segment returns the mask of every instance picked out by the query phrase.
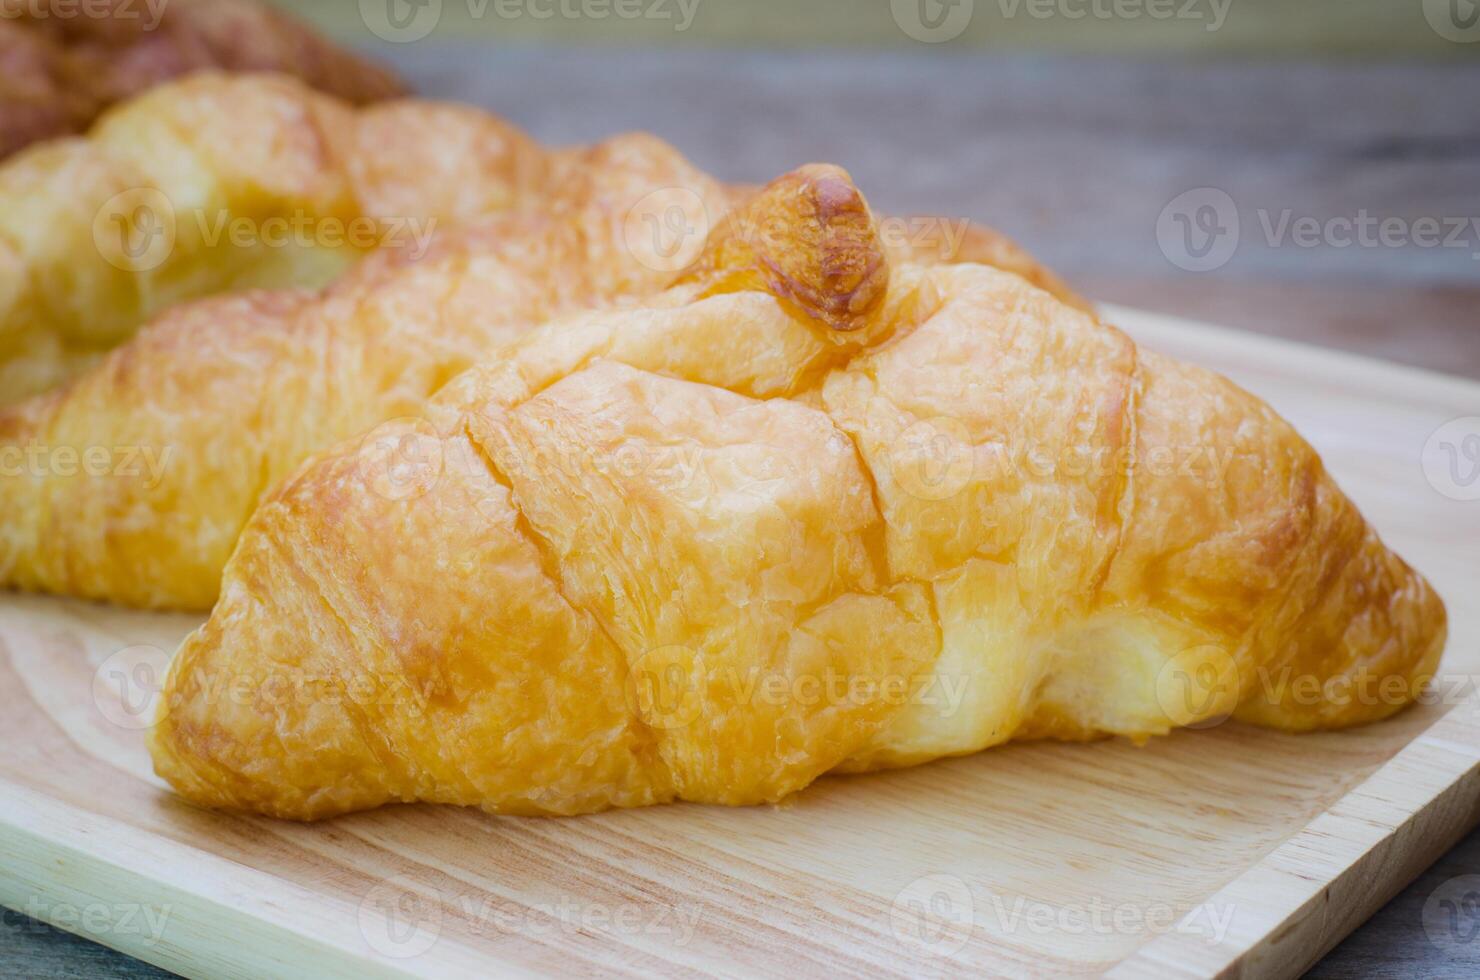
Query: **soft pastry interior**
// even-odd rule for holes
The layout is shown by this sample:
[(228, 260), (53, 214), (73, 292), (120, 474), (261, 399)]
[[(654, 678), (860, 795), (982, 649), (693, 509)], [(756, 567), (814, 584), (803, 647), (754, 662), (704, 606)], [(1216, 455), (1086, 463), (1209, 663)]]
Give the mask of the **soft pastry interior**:
[(0, 164), (0, 405), (15, 402), (73, 376), (132, 333), (152, 314), (185, 300), (252, 287), (319, 287), (333, 280), (360, 256), (374, 250), (422, 251), (435, 230), (507, 210), (538, 189), (547, 172), (545, 152), (512, 126), (484, 113), (452, 104), (397, 100), (358, 109), (285, 76), (205, 73), (153, 89), (105, 114), (85, 136), (43, 142)]
[[(1433, 670), (1445, 639), (1445, 608), (1426, 582), (1382, 544), (1303, 440), (1262, 402), (1213, 373), (1141, 350), (1124, 334), (1009, 273), (971, 262), (925, 265), (887, 251), (863, 197), (841, 169), (815, 165), (782, 177), (720, 225), (699, 259), (664, 292), (630, 309), (588, 311), (528, 331), (449, 383), (423, 413), (316, 455), (268, 495), (242, 532), (210, 619), (177, 652), (150, 742), (157, 771), (191, 802), (306, 820), (402, 800), (465, 804), (500, 813), (567, 814), (680, 800), (737, 805), (777, 800), (827, 773), (913, 764), (1021, 738), (1147, 737), (1223, 715), (1297, 731), (1380, 719), (1404, 706)], [(1336, 697), (1378, 680), (1383, 698)]]

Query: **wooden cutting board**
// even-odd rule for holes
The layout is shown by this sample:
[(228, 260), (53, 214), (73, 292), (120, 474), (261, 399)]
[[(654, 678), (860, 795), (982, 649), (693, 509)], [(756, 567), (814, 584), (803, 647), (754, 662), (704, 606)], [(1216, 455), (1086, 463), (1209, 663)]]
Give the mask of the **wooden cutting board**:
[(1297, 975), (1480, 818), (1480, 701), (1469, 678), (1480, 673), (1480, 499), (1480, 482), (1451, 481), (1449, 451), (1479, 424), (1480, 385), (1125, 309), (1108, 315), (1149, 346), (1213, 366), (1270, 400), (1322, 451), (1332, 471), (1393, 546), (1430, 577), (1450, 606), (1452, 637), (1433, 700), (1380, 725), (1343, 733), (1287, 736), (1230, 723), (1133, 746), (1119, 739), (1090, 745), (1024, 744), (890, 774), (825, 779), (781, 806), (737, 809), (681, 805), (560, 820), (502, 819), (453, 808), (395, 807), (312, 826), (201, 812), (175, 802), (153, 776), (127, 699), (150, 686), (148, 647), (169, 651), (198, 619), (133, 613), (52, 598), (0, 596), (0, 673), (6, 709), (0, 717), (0, 902), (184, 974), (216, 976), (577, 973), (690, 975), (1101, 974), (1124, 976)]

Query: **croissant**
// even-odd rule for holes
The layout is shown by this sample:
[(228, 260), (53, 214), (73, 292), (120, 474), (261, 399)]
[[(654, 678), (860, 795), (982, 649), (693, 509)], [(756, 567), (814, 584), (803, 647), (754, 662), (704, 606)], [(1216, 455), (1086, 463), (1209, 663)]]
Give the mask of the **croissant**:
[[(0, 412), (0, 583), (157, 608), (209, 609), (236, 537), (261, 496), (311, 453), (383, 421), (416, 412), (442, 384), (529, 327), (563, 313), (638, 299), (662, 290), (705, 243), (699, 232), (748, 192), (723, 188), (654, 137), (626, 135), (582, 151), (547, 154), (549, 188), (519, 210), (441, 236), (421, 258), (398, 251), (377, 253), (325, 291), (248, 292), (176, 306), (66, 387)], [(934, 219), (902, 222), (891, 249), (922, 261), (984, 260), (1022, 273), (1080, 303), (1056, 278), (998, 233)], [(655, 240), (648, 217), (668, 222)], [(672, 227), (697, 233), (688, 242), (672, 236)]]
[(0, 0), (0, 153), (0, 159), (38, 140), (80, 131), (107, 107), (176, 76), (211, 68), (239, 71), (277, 71), (292, 74), (319, 90), (351, 102), (366, 103), (403, 94), (403, 86), (391, 73), (331, 44), (299, 20), (262, 3), (237, 0), (89, 0), (84, 11), (67, 0)]
[[(661, 289), (674, 273), (628, 250), (623, 215), (646, 195), (684, 188), (695, 206), (723, 213), (728, 193), (656, 138), (628, 136), (550, 159), (551, 190), (520, 209), (439, 237), (418, 261), (401, 251), (375, 254), (320, 294), (302, 290), (244, 292), (174, 307), (72, 384), (0, 413), (0, 465), (7, 450), (14, 458), (0, 477), (0, 507), (8, 517), (0, 533), (0, 582), (151, 607), (209, 609), (234, 540), (261, 495), (311, 453), (379, 422), (416, 411), (444, 382), (529, 326), (565, 312)], [(90, 473), (80, 463), (89, 449), (108, 458)]]
[(1383, 546), (1307, 445), (1261, 401), (1212, 373), (1141, 350), (1126, 336), (1009, 273), (974, 263), (920, 264), (887, 251), (863, 197), (839, 168), (813, 165), (781, 178), (719, 226), (699, 260), (666, 291), (631, 309), (585, 312), (529, 331), (448, 384), (423, 414), (317, 455), (266, 497), (241, 534), (211, 618), (185, 641), (170, 667), (149, 741), (157, 772), (191, 802), (308, 820), (400, 800), (475, 805), (499, 814), (569, 814), (679, 800), (736, 805), (778, 800), (827, 773), (908, 765), (1022, 738), (1145, 737), (1224, 715), (1295, 731), (1380, 719), (1405, 704), (1434, 669), (1446, 634), (1444, 606), (1423, 579)]
[(400, 99), (357, 110), (283, 76), (204, 74), (157, 88), (107, 114), (88, 135), (35, 146), (0, 165), (0, 405), (52, 387), (128, 336), (155, 311), (185, 300), (246, 287), (317, 287), (329, 282), (372, 247), (417, 251), (438, 222), (461, 222), (506, 210), (540, 188), (547, 169), (545, 152), (513, 127), (474, 109)]

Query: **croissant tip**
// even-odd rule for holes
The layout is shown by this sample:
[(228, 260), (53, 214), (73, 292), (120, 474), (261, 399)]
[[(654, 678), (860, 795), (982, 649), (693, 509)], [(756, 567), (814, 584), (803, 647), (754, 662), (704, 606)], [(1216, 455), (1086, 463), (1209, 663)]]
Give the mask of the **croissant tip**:
[(886, 253), (866, 199), (844, 167), (814, 162), (797, 168), (770, 182), (712, 236), (704, 256), (691, 271), (690, 276), (718, 275), (728, 288), (762, 288), (794, 304), (807, 317), (843, 334), (864, 328), (888, 289), (889, 270)]
[(812, 191), (823, 213), (836, 213), (840, 214), (865, 208), (863, 196), (848, 170), (838, 165), (827, 163), (810, 163), (800, 166), (777, 180), (784, 181), (791, 178), (800, 183), (803, 187)]
[(886, 292), (888, 277), (887, 259), (868, 202), (846, 169), (834, 165), (812, 164), (795, 171), (810, 198), (809, 210), (818, 230), (815, 252), (816, 266), (807, 270), (812, 280), (801, 285), (811, 287), (808, 306), (816, 317), (842, 333), (861, 329)]

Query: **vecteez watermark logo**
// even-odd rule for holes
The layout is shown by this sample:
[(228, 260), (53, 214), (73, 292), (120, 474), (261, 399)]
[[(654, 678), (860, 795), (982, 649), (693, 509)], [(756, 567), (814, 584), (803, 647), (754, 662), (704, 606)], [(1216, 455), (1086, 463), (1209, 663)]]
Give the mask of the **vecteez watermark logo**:
[(414, 684), (401, 673), (364, 670), (339, 670), (269, 669), (239, 670), (207, 668), (193, 675), (188, 696), (177, 690), (163, 701), (170, 655), (156, 646), (136, 645), (110, 655), (94, 673), (91, 692), (99, 715), (120, 728), (136, 731), (152, 728), (184, 705), (196, 710), (230, 707), (258, 712), (296, 711), (309, 713), (336, 708), (393, 710), (398, 715), (418, 718), (433, 710), (436, 699), (451, 696), (448, 685), (437, 679), (428, 684)]
[(442, 0), (359, 0), (358, 6), (362, 21), (373, 34), (383, 40), (394, 43), (408, 43), (424, 39), (436, 28), (442, 17)]
[(436, 218), (321, 215), (302, 210), (259, 217), (235, 214), (225, 209), (177, 208), (167, 195), (153, 186), (126, 189), (107, 200), (94, 215), (91, 232), (96, 250), (111, 265), (126, 272), (143, 273), (157, 269), (172, 257), (182, 237), (205, 248), (266, 249), (306, 248), (404, 249), (413, 262), (427, 253), (437, 226)]
[(973, 18), (975, 6), (974, 0), (890, 0), (891, 13), (898, 27), (909, 37), (923, 43), (943, 43), (957, 38), (967, 29)]
[(1414, 217), (1374, 214), (1364, 207), (1349, 214), (1323, 215), (1303, 213), (1292, 207), (1242, 209), (1231, 195), (1217, 187), (1199, 187), (1180, 193), (1163, 207), (1155, 224), (1155, 238), (1164, 257), (1175, 266), (1189, 272), (1210, 272), (1226, 265), (1245, 241), (1252, 241), (1272, 249), (1449, 249), (1469, 251), (1471, 258), (1480, 262), (1480, 217), (1463, 215), (1429, 215)]
[(367, 892), (357, 908), (358, 928), (369, 949), (388, 959), (405, 960), (424, 954), (434, 947), (452, 920), (478, 935), (540, 937), (558, 934), (570, 937), (599, 935), (648, 937), (680, 949), (692, 941), (704, 914), (699, 905), (666, 905), (654, 903), (610, 903), (588, 900), (563, 893), (549, 900), (518, 902), (483, 893), (449, 893), (401, 874), (377, 882)]
[[(362, 436), (355, 452), (354, 466), (361, 483), (375, 496), (391, 501), (413, 501), (431, 492), (449, 474), (464, 482), (484, 472), (487, 464), (485, 454), (492, 457), (504, 477), (516, 482), (573, 484), (594, 476), (612, 477), (626, 483), (642, 483), (657, 492), (685, 496), (703, 495), (709, 487), (702, 479), (704, 450), (701, 446), (626, 442), (609, 447), (557, 442), (531, 445), (516, 453), (503, 445), (475, 445), (469, 440), (443, 437), (425, 418), (410, 416), (384, 421)], [(497, 514), (497, 501), (490, 503)]]
[[(675, 33), (685, 32), (692, 26), (702, 0), (463, 0), (468, 19), (479, 21), (491, 18), (503, 21), (532, 20), (653, 21), (670, 23)], [(425, 39), (440, 24), (444, 11), (443, 0), (358, 0), (362, 22), (376, 36), (391, 43), (409, 43)]]
[(896, 708), (908, 705), (932, 708), (941, 718), (955, 717), (965, 702), (972, 677), (925, 671), (914, 673), (855, 674), (831, 665), (795, 673), (768, 670), (757, 666), (705, 668), (700, 652), (681, 645), (664, 645), (644, 652), (630, 663), (624, 690), (630, 710), (649, 728), (669, 731), (685, 728), (700, 719), (706, 704), (789, 709), (797, 706), (809, 710), (851, 710), (881, 704)]
[(655, 903), (607, 903), (561, 894), (553, 900), (522, 903), (499, 899), (490, 895), (461, 894), (452, 897), (452, 904), (477, 933), (539, 937), (558, 933), (567, 936), (588, 936), (595, 934), (651, 937), (675, 948), (683, 948), (691, 942), (703, 917), (703, 907), (688, 904), (666, 905)]
[(700, 255), (713, 225), (703, 198), (689, 187), (675, 186), (656, 189), (640, 198), (626, 213), (623, 220), (623, 243), (628, 253), (642, 266), (658, 273), (675, 274), (690, 266)]
[(1480, 416), (1467, 416), (1450, 420), (1434, 430), (1426, 441), (1422, 454), (1422, 466), (1425, 476), (1431, 487), (1447, 498), (1458, 501), (1480, 501)]
[(1089, 20), (1106, 21), (1178, 21), (1195, 23), (1208, 32), (1218, 31), (1226, 22), (1233, 0), (996, 0), (998, 11), (1005, 20), (1025, 16), (1038, 20), (1060, 19), (1070, 21)]
[(1224, 940), (1235, 919), (1237, 907), (1231, 904), (1206, 902), (1184, 912), (1167, 902), (1140, 903), (1111, 901), (1096, 895), (1082, 902), (1052, 903), (1037, 901), (1021, 895), (1011, 897), (992, 894), (983, 910), (1001, 934), (1135, 936), (1175, 934), (1193, 937), (1215, 946)]
[(1234, 922), (1236, 907), (1230, 904), (1206, 903), (1184, 911), (1167, 902), (1139, 903), (1114, 902), (1097, 895), (1080, 902), (1054, 903), (1035, 900), (1025, 895), (1003, 894), (975, 888), (958, 874), (934, 873), (915, 879), (898, 892), (888, 911), (891, 932), (900, 944), (928, 956), (950, 958), (960, 952), (977, 932), (998, 936), (1072, 936), (1095, 935), (1154, 936), (1174, 933), (1194, 937), (1213, 945), (1222, 942)]
[(416, 499), (431, 491), (437, 484), (444, 471), (443, 441), (429, 422), (419, 417), (400, 417), (377, 425), (362, 438), (356, 456), (356, 466), (362, 482), (376, 495), (386, 500), (401, 501)]
[(671, 730), (685, 727), (697, 720), (703, 708), (704, 700), (700, 684), (692, 677), (694, 652), (680, 645), (667, 645), (647, 651), (632, 663), (624, 689), (629, 709), (648, 727), (660, 730)]
[(1220, 268), (1232, 258), (1238, 247), (1240, 238), (1240, 220), (1237, 207), (1231, 196), (1218, 188), (1202, 187), (1186, 191), (1169, 201), (1158, 216), (1155, 231), (1158, 244), (1164, 256), (1174, 265), (1186, 271), (1205, 272)]
[(1213, 646), (1197, 646), (1167, 660), (1158, 673), (1156, 684), (1157, 700), (1172, 726), (1176, 727), (1203, 728), (1216, 726), (1228, 718), (1239, 702), (1242, 692), (1239, 670), (1235, 659), (1221, 648)]
[(111, 197), (94, 215), (92, 233), (95, 246), (104, 259), (112, 265), (127, 272), (144, 272), (157, 268), (165, 262), (173, 252), (177, 237), (177, 219), (173, 204), (163, 192), (155, 188), (129, 188)]
[(914, 421), (877, 449), (876, 464), (894, 486), (913, 499), (934, 502), (948, 500), (964, 492), (1009, 481), (1066, 478), (1077, 480), (1128, 479), (1134, 474), (1157, 477), (1178, 476), (1212, 490), (1228, 485), (1228, 471), (1239, 461), (1233, 449), (1207, 444), (1086, 447), (1077, 443), (1047, 445), (1031, 440), (983, 440), (980, 445), (964, 422), (948, 415)]
[[(1217, 32), (1226, 22), (1233, 0), (995, 0), (993, 12), (997, 20), (1008, 21), (1024, 18), (1041, 21), (1175, 21), (1196, 23), (1206, 32)], [(961, 37), (977, 12), (976, 0), (891, 0), (891, 13), (897, 25), (907, 36), (924, 43), (943, 43)]]
[(360, 932), (370, 949), (381, 956), (392, 959), (407, 959), (424, 954), (435, 945), (441, 934), (443, 912), (438, 896), (428, 896), (409, 876), (399, 875), (380, 881), (367, 892), (357, 908), (357, 922)]
[(138, 25), (142, 32), (151, 32), (157, 29), (171, 0), (6, 0), (0, 7), (0, 20), (23, 19), (38, 22), (53, 21), (64, 22), (80, 20), (106, 20)]
[(975, 901), (970, 887), (962, 878), (949, 874), (931, 874), (915, 879), (897, 894), (889, 910), (890, 931), (900, 943), (930, 956), (949, 957), (960, 951), (969, 940), (975, 927)]
[(126, 942), (148, 947), (161, 943), (174, 908), (168, 903), (155, 905), (129, 902), (112, 903), (96, 902), (85, 903), (55, 902), (33, 893), (16, 910), (0, 909), (0, 921), (7, 930), (22, 933), (47, 931), (46, 923), (68, 931), (92, 937), (110, 945)]
[(1377, 709), (1381, 714), (1412, 704), (1447, 707), (1479, 704), (1480, 678), (1464, 674), (1421, 675), (1411, 676), (1359, 667), (1344, 672), (1326, 673), (1299, 670), (1294, 666), (1241, 663), (1223, 647), (1209, 644), (1192, 646), (1165, 661), (1159, 669), (1155, 687), (1156, 699), (1171, 727), (1211, 728), (1233, 717), (1236, 709), (1256, 705), (1282, 706), (1288, 709)]
[(1480, 42), (1480, 3), (1475, 0), (1424, 0), (1422, 5), (1424, 16), (1432, 30), (1442, 38), (1457, 43), (1471, 43)]
[(92, 698), (97, 711), (111, 723), (126, 730), (139, 731), (153, 726), (161, 716), (161, 703), (170, 655), (155, 645), (139, 644), (116, 651), (104, 660), (95, 671), (92, 682)]
[(34, 441), (21, 445), (16, 444), (0, 446), (0, 478), (84, 477), (98, 479), (105, 478), (139, 481), (145, 490), (152, 490), (159, 486), (174, 454), (172, 444), (161, 447), (146, 445), (54, 445)]
[(937, 501), (951, 498), (966, 488), (976, 475), (976, 465), (974, 444), (964, 424), (957, 419), (941, 416), (915, 422), (904, 430), (888, 449), (886, 463), (895, 483), (906, 493), (920, 500)]
[(1429, 895), (1422, 909), (1421, 920), (1425, 934), (1431, 943), (1451, 958), (1465, 960), (1473, 963), (1480, 962), (1480, 875), (1469, 874), (1450, 878), (1442, 883)]

